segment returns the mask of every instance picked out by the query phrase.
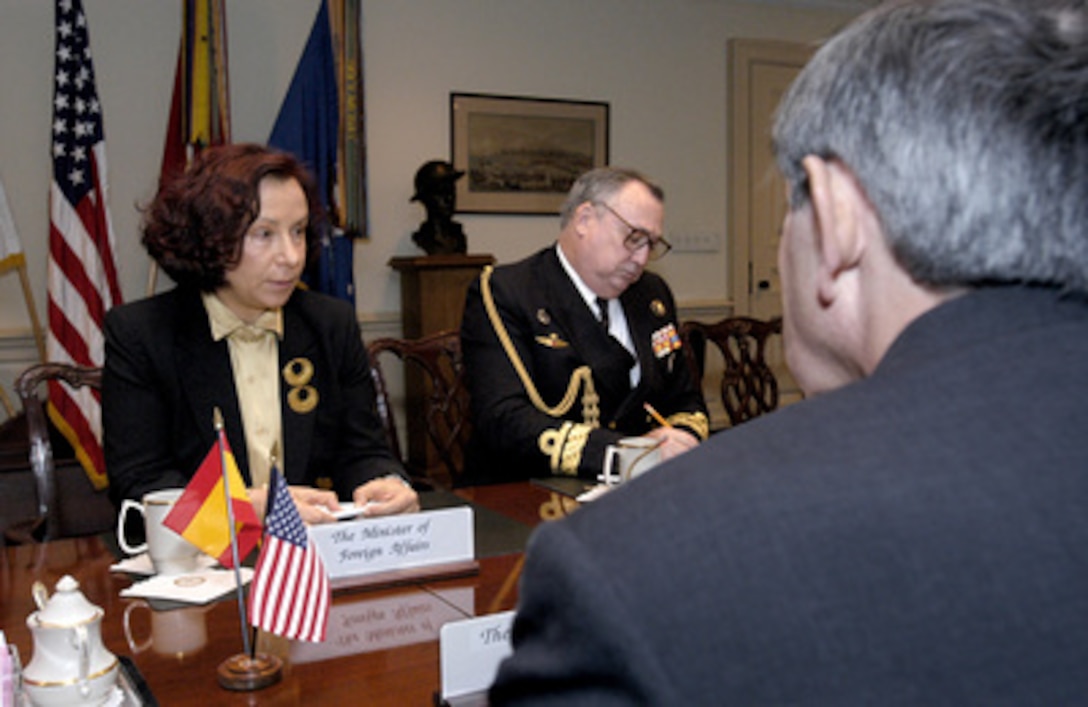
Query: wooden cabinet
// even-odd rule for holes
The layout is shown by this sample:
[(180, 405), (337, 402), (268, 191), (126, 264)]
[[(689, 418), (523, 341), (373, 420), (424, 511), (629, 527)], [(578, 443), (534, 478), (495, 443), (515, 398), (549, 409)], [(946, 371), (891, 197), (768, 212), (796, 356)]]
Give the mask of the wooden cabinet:
[(446, 329), (459, 329), (463, 311), (465, 295), (468, 287), (484, 268), (496, 261), (492, 255), (451, 254), (413, 257), (405, 256), (391, 258), (389, 266), (399, 272), (401, 277), (401, 302), (403, 338), (416, 338)]
[[(466, 292), (469, 286), (485, 267), (496, 262), (492, 255), (450, 254), (392, 258), (388, 264), (401, 275), (401, 302), (403, 338), (413, 339), (444, 330), (460, 328)], [(425, 407), (430, 385), (414, 366), (405, 366), (405, 417), (407, 432), (407, 463), (415, 470), (433, 478), (429, 470), (441, 464), (425, 430)]]

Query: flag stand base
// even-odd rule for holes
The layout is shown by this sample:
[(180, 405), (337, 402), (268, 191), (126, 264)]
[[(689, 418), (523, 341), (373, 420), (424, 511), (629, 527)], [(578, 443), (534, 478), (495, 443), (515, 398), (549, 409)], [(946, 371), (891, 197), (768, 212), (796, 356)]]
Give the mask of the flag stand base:
[(226, 689), (236, 691), (252, 691), (259, 690), (279, 682), (282, 676), (283, 663), (280, 658), (264, 653), (258, 653), (252, 658), (243, 653), (239, 653), (226, 659), (219, 665), (217, 671), (219, 684)]

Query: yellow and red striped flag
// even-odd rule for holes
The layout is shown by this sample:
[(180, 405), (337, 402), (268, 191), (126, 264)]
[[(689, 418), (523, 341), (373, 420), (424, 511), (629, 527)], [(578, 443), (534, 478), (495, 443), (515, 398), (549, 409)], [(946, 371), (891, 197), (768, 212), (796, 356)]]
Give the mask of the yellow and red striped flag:
[[(223, 567), (233, 567), (233, 563), (222, 459), (226, 460), (229, 489), (237, 540), (239, 561), (243, 560), (257, 544), (261, 534), (261, 524), (248, 497), (243, 479), (225, 436), (220, 429), (218, 441), (214, 444), (183, 492), (162, 522), (205, 553), (216, 558)], [(223, 451), (218, 447), (223, 444)]]
[(182, 26), (171, 106), (160, 177), (163, 181), (183, 171), (194, 154), (205, 147), (226, 144), (231, 141), (226, 26), (224, 0), (182, 0)]

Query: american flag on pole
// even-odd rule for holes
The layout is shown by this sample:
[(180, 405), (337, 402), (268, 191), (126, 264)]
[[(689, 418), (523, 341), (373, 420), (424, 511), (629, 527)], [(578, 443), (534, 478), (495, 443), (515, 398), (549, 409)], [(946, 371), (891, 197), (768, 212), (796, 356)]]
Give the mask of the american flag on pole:
[(315, 642), (325, 640), (331, 601), (331, 588), (326, 570), (315, 545), (311, 540), (278, 469), (274, 465), (271, 470), (265, 526), (266, 530), (265, 540), (251, 581), (249, 614), (252, 625), (273, 634)]
[[(87, 366), (102, 366), (104, 353), (101, 328), (106, 310), (122, 301), (114, 259), (115, 239), (107, 208), (106, 158), (101, 108), (97, 94), (86, 19), (81, 0), (55, 0), (55, 59), (52, 137), (53, 178), (50, 193), (50, 235), (47, 271), (48, 311), (47, 359)], [(49, 382), (49, 416), (72, 445), (82, 465), (97, 488), (107, 485), (101, 445), (100, 407), (97, 391), (85, 386), (77, 392), (57, 382)]]

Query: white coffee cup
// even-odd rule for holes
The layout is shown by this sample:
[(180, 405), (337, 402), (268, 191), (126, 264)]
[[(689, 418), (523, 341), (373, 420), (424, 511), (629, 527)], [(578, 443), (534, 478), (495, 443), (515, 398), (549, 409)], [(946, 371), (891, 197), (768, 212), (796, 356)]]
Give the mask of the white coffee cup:
[(604, 484), (615, 485), (628, 481), (651, 469), (662, 461), (661, 440), (644, 437), (627, 437), (620, 439), (617, 443), (606, 448), (604, 459), (603, 472), (599, 478)]
[[(174, 531), (164, 525), (163, 521), (175, 502), (183, 494), (183, 489), (165, 489), (144, 494), (141, 502), (124, 499), (118, 517), (117, 537), (121, 549), (130, 554), (147, 553), (157, 574), (164, 575), (173, 575), (191, 573), (200, 569), (199, 549)], [(146, 543), (139, 545), (130, 545), (125, 536), (125, 520), (129, 510), (138, 510), (144, 517)]]

